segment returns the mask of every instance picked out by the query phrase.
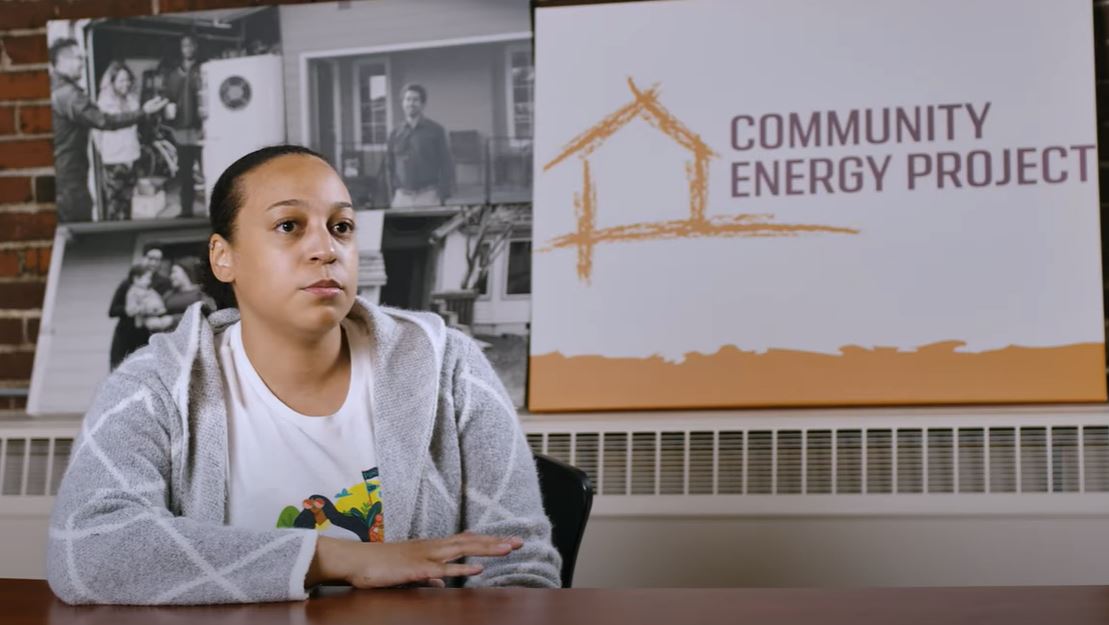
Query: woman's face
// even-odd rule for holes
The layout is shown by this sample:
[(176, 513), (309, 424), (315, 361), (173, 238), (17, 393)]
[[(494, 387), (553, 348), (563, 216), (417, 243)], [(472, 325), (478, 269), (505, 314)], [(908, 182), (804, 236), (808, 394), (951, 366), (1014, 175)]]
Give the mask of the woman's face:
[(173, 265), (171, 269), (169, 278), (172, 286), (178, 290), (185, 290), (192, 286), (192, 282), (188, 275), (182, 267), (178, 265)]
[(271, 160), (242, 177), (239, 181), (243, 203), (234, 221), (233, 242), (227, 244), (227, 255), (213, 251), (213, 266), (222, 280), (230, 277), (242, 313), (267, 321), (274, 328), (284, 328), (306, 334), (318, 334), (334, 328), (350, 311), (357, 291), (358, 252), (354, 230), (354, 214), (349, 193), (343, 182), (327, 163), (308, 155), (285, 155)]
[(116, 72), (112, 82), (114, 90), (120, 95), (125, 95), (130, 92), (133, 81), (128, 71), (121, 70)]
[(133, 283), (137, 286), (141, 288), (145, 288), (150, 286), (152, 278), (152, 274), (149, 272), (145, 272), (135, 277)]

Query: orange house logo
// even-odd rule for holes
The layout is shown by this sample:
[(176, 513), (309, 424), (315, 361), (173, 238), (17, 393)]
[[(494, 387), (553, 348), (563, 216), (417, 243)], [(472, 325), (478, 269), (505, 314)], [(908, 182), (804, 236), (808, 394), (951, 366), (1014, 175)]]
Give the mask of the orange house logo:
[[(577, 219), (577, 231), (551, 239), (548, 246), (537, 251), (544, 252), (567, 247), (577, 247), (577, 272), (580, 280), (588, 284), (591, 280), (593, 251), (596, 245), (606, 243), (708, 237), (766, 237), (789, 236), (820, 232), (843, 234), (859, 234), (857, 229), (822, 225), (774, 223), (772, 214), (744, 214), (707, 216), (709, 165), (710, 160), (719, 156), (700, 138), (658, 102), (658, 84), (645, 91), (640, 90), (629, 76), (628, 84), (634, 99), (567, 143), (557, 156), (544, 165), (543, 170), (547, 171), (576, 155), (582, 162), (582, 189), (574, 194), (573, 202)], [(685, 219), (630, 224), (598, 229), (594, 226), (597, 209), (596, 183), (591, 174), (589, 157), (611, 137), (636, 118), (644, 120), (690, 153), (692, 160), (685, 163), (689, 189), (689, 217)]]

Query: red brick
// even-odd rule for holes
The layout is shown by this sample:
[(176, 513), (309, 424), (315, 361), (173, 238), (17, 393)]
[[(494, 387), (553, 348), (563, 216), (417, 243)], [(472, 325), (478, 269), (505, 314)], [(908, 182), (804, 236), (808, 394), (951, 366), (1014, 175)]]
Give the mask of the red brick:
[(16, 277), (20, 274), (21, 268), (21, 252), (18, 250), (0, 250), (0, 277)]
[(11, 283), (0, 283), (0, 309), (18, 310), (37, 309), (42, 307), (45, 293), (45, 282), (13, 282)]
[(16, 106), (0, 106), (0, 135), (14, 135), (16, 131)]
[(28, 343), (36, 343), (40, 326), (40, 319), (34, 318), (29, 318), (25, 320), (26, 322), (26, 334), (25, 338)]
[(30, 276), (40, 276), (44, 277), (48, 274), (52, 251), (52, 247), (26, 249), (24, 252), (23, 269), (24, 274)]
[(0, 100), (13, 101), (31, 99), (46, 99), (50, 97), (50, 85), (47, 70), (33, 70), (28, 71), (0, 72)]
[(33, 195), (31, 192), (31, 181), (28, 177), (18, 176), (13, 176), (9, 177), (0, 177), (0, 203), (21, 203), (34, 201)]
[(55, 0), (55, 17), (62, 19), (73, 19), (87, 17), (120, 17), (151, 14), (153, 1), (151, 0)]
[(159, 5), (160, 13), (205, 10), (249, 6), (267, 4), (281, 4), (281, 0), (270, 0), (265, 2), (246, 0), (160, 0)]
[(55, 200), (55, 180), (54, 176), (49, 175), (45, 176), (36, 176), (33, 183), (34, 189), (34, 197), (36, 202), (43, 203), (53, 203)]
[(36, 134), (49, 133), (52, 128), (52, 118), (51, 107), (44, 105), (27, 105), (19, 107), (19, 129), (22, 134)]
[(33, 213), (0, 213), (0, 231), (3, 235), (5, 241), (20, 241), (52, 239), (56, 225), (56, 213), (52, 210)]
[(25, 339), (24, 330), (24, 319), (0, 319), (0, 344), (5, 345), (19, 345), (23, 343)]
[(20, 351), (9, 353), (0, 353), (0, 380), (29, 380), (32, 371), (34, 354), (33, 351)]
[[(46, 40), (46, 35), (44, 34), (9, 36), (3, 38), (3, 47), (13, 64), (47, 63), (48, 59)], [(11, 1), (3, 3), (7, 6)]]
[(47, 139), (0, 142), (0, 170), (19, 168), (46, 167), (53, 166), (53, 140)]
[(40, 28), (46, 25), (46, 21), (52, 18), (54, 14), (54, 8), (51, 2), (39, 0), (35, 1), (20, 1), (4, 0), (2, 3), (3, 7), (0, 11), (0, 30)]

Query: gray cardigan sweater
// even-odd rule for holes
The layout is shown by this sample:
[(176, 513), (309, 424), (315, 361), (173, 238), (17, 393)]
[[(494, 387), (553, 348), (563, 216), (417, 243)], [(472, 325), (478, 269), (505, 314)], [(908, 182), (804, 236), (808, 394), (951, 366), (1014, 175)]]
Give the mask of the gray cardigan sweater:
[[(250, 529), (227, 526), (227, 429), (222, 374), (215, 350), (215, 336), (239, 318), (237, 310), (225, 309), (205, 317), (194, 304), (172, 334), (159, 334), (116, 369), (99, 389), (78, 436), (52, 512), (47, 551), (47, 579), (53, 591), (67, 603), (196, 604), (306, 599), (304, 581), (318, 539), (315, 529)], [(385, 507), (386, 541), (448, 536), (461, 531), (523, 537), (525, 546), (505, 558), (472, 558), (486, 567), (481, 575), (452, 581), (470, 586), (558, 586), (561, 561), (550, 540), (550, 524), (542, 508), (534, 463), (511, 402), (484, 355), (469, 338), (445, 326), (437, 316), (380, 307), (358, 299), (349, 316), (366, 327), (371, 338), (373, 422)]]

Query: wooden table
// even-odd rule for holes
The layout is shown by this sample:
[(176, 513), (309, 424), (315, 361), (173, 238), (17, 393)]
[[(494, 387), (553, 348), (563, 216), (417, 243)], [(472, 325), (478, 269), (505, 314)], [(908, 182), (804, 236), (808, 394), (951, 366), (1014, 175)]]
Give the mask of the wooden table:
[(626, 623), (632, 625), (740, 624), (763, 625), (812, 623), (848, 625), (918, 623), (923, 625), (982, 624), (1076, 625), (1109, 623), (1109, 587), (1069, 587), (898, 589), (583, 589), (557, 590), (499, 589), (418, 589), (362, 591), (331, 587), (309, 601), (246, 605), (154, 608), (105, 606), (73, 607), (56, 600), (43, 580), (0, 580), (0, 621), (6, 625), (132, 625), (191, 625), (195, 623), (288, 625), (365, 623), (375, 625), (487, 624), (536, 625), (557, 624), (578, 625)]

